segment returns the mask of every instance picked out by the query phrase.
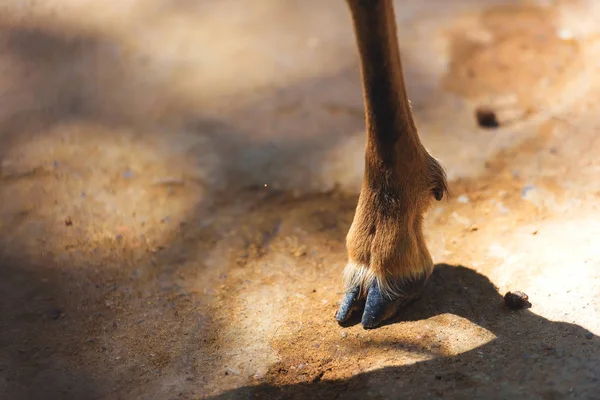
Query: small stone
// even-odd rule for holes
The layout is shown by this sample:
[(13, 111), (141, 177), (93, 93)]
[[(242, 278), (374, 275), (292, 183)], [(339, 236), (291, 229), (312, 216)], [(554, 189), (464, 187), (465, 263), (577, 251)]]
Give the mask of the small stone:
[(593, 339), (594, 335), (593, 333), (589, 332), (587, 334), (586, 332), (585, 338), (588, 339)]
[(348, 332), (346, 331), (342, 331), (340, 334), (342, 338), (346, 338), (348, 336)]
[(478, 107), (475, 112), (477, 121), (480, 127), (487, 128), (499, 128), (500, 124), (497, 118), (495, 111), (489, 108), (485, 107)]
[(239, 369), (232, 367), (226, 367), (225, 371), (225, 375), (231, 375), (236, 376), (241, 374), (239, 373), (241, 373)]
[(465, 204), (469, 203), (470, 199), (469, 198), (466, 194), (461, 194), (457, 199), (458, 202), (464, 204)]
[(69, 227), (73, 225), (73, 223), (70, 217), (68, 217), (70, 216), (66, 217), (64, 222), (65, 224), (65, 226)]
[(528, 300), (528, 295), (523, 292), (517, 291), (513, 292), (507, 292), (504, 297), (505, 304), (511, 309), (516, 310), (526, 308), (530, 308), (531, 304)]

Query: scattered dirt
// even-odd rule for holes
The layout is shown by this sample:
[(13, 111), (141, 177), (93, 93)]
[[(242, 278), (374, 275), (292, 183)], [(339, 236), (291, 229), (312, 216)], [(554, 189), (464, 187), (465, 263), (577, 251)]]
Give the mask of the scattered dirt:
[(541, 112), (555, 109), (561, 101), (571, 99), (570, 90), (579, 91), (580, 70), (584, 67), (579, 41), (570, 36), (567, 30), (558, 28), (556, 20), (558, 11), (556, 7), (508, 5), (490, 9), (472, 16), (466, 16), (453, 34), (449, 72), (444, 82), (445, 87), (471, 100), (497, 109), (499, 124), (514, 122)]
[[(596, 240), (600, 234), (600, 163), (598, 50), (593, 29), (600, 13), (594, 2), (397, 1), (400, 39), (410, 95), (423, 142), (448, 170), (451, 197), (435, 204), (426, 217), (426, 235), (436, 268), (422, 298), (383, 327), (366, 331), (356, 324), (341, 328), (333, 318), (342, 294), (341, 273), (346, 261), (344, 240), (353, 216), (363, 169), (364, 133), (361, 86), (349, 16), (343, 2), (256, 0), (250, 8), (243, 0), (165, 2), (161, 0), (114, 2), (97, 7), (94, 2), (63, 0), (32, 2), (5, 0), (0, 6), (0, 357), (0, 399), (98, 399), (377, 398), (462, 399), (467, 398), (596, 399), (600, 373), (600, 257)], [(535, 299), (535, 308), (510, 312), (501, 294), (516, 286)], [(475, 106), (492, 107), (500, 127), (482, 130), (473, 118)]]

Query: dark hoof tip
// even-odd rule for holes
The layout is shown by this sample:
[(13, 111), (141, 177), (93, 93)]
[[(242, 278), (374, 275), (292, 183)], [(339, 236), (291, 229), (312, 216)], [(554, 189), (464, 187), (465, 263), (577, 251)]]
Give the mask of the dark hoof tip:
[(360, 291), (360, 287), (355, 287), (347, 292), (344, 296), (337, 312), (335, 316), (336, 320), (340, 323), (346, 322), (352, 315), (354, 310), (360, 307), (359, 300)]
[(406, 297), (392, 298), (383, 295), (377, 283), (373, 283), (369, 289), (361, 323), (365, 329), (371, 329), (376, 328), (384, 322), (397, 314), (403, 306), (410, 300)]
[(368, 289), (366, 299), (362, 297), (360, 287), (355, 287), (347, 292), (341, 302), (335, 317), (340, 325), (347, 324), (356, 311), (362, 311), (362, 318), (360, 322), (365, 329), (371, 329), (376, 328), (393, 317), (406, 306), (416, 300), (420, 296), (429, 275), (423, 275), (423, 277), (415, 280), (404, 280), (401, 287), (403, 296), (390, 297), (383, 294), (377, 282), (373, 282)]

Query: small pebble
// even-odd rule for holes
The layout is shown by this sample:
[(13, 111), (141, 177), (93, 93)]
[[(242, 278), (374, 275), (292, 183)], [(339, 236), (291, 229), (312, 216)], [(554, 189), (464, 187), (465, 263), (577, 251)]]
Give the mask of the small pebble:
[(516, 310), (531, 307), (531, 303), (528, 300), (528, 295), (523, 292), (516, 291), (514, 292), (507, 292), (504, 297), (505, 304), (511, 309)]
[(586, 340), (587, 339), (593, 339), (594, 335), (593, 333), (589, 332), (585, 335)]
[(240, 370), (236, 368), (230, 367), (226, 367), (225, 374), (226, 375), (233, 375), (235, 376), (240, 375)]
[(66, 217), (64, 222), (65, 224), (65, 226), (69, 227), (73, 225), (73, 223), (70, 217)]
[(340, 334), (342, 338), (346, 338), (348, 335), (347, 331), (342, 331)]
[(495, 112), (491, 109), (486, 107), (478, 107), (475, 112), (477, 121), (480, 127), (487, 128), (498, 128), (500, 125)]

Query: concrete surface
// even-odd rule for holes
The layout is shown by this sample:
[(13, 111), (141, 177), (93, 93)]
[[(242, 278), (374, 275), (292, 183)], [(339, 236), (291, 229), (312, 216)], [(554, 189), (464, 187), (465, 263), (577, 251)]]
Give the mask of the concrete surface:
[[(356, 52), (348, 14), (343, 1), (299, 0), (136, 0), (99, 2), (86, 0), (2, 1), (0, 13), (0, 399), (186, 399), (289, 398), (600, 399), (600, 157), (600, 51), (597, 28), (600, 6), (592, 1), (478, 1), (406, 0), (397, 2), (400, 39), (412, 103), (424, 143), (447, 167), (452, 197), (436, 205), (427, 216), (427, 238), (437, 266), (426, 296), (381, 329), (367, 331), (356, 325), (343, 329), (333, 319), (342, 291), (340, 274), (345, 263), (344, 238), (352, 218), (363, 168), (364, 122)], [(475, 124), (474, 109), (482, 105), (494, 107), (502, 124), (498, 129), (482, 129)], [(507, 311), (501, 299), (507, 290), (526, 291), (533, 306), (529, 310)]]

